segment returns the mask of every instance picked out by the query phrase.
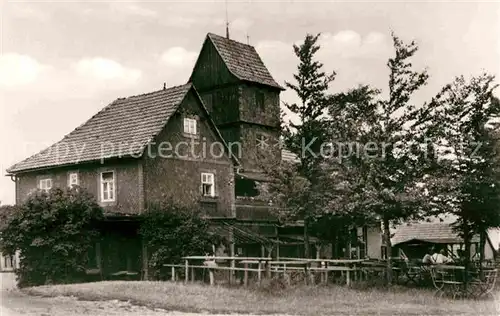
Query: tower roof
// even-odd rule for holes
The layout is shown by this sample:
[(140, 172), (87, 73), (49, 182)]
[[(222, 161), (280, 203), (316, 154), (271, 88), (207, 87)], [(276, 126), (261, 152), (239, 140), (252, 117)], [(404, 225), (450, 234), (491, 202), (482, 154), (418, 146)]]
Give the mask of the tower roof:
[(125, 157), (140, 153), (153, 137), (163, 128), (184, 98), (186, 94), (192, 86), (191, 83), (149, 93), (123, 98), (118, 98), (80, 126), (67, 135), (60, 141), (32, 156), (6, 169), (8, 173), (15, 173), (28, 170), (66, 165), (92, 161), (119, 156)]
[(256, 50), (253, 46), (223, 37), (212, 33), (208, 33), (207, 37), (213, 44), (229, 70), (234, 76), (241, 80), (258, 83), (261, 84), (284, 90), (284, 88), (276, 82), (264, 64)]

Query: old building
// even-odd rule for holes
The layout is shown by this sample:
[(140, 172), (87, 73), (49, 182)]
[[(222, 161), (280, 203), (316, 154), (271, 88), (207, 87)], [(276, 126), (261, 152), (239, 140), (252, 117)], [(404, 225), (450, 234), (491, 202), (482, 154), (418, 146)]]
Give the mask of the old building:
[[(399, 256), (403, 253), (407, 257), (413, 259), (421, 259), (434, 248), (433, 252), (445, 249), (448, 255), (454, 257), (458, 257), (458, 250), (465, 250), (465, 246), (463, 238), (459, 236), (459, 234), (453, 230), (452, 223), (442, 222), (434, 222), (432, 223), (425, 222), (402, 225), (396, 229), (391, 240), (393, 247), (393, 256)], [(496, 254), (495, 248), (490, 238), (489, 234), (486, 234), (484, 253), (486, 260), (493, 260)], [(471, 240), (470, 246), (472, 259), (479, 259), (480, 246), (480, 239), (479, 235), (475, 235)]]
[[(281, 150), (279, 146), (280, 122), (280, 92), (284, 90), (273, 78), (253, 46), (247, 45), (209, 32), (205, 40), (189, 80), (199, 92), (215, 123), (232, 152), (239, 160), (240, 164), (237, 168), (235, 180), (235, 216), (238, 221), (236, 225), (242, 229), (252, 231), (259, 235), (274, 239), (278, 236), (275, 221), (270, 211), (269, 198), (266, 194), (266, 177), (262, 172), (262, 161), (258, 159), (260, 152), (265, 150), (271, 162), (281, 160)], [(247, 244), (244, 248), (236, 246), (236, 253), (248, 255), (262, 255), (262, 249), (258, 242), (252, 246)]]
[[(206, 38), (190, 78), (190, 80), (199, 92), (213, 119), (224, 138), (230, 144), (241, 144), (240, 152), (236, 152), (241, 161), (241, 168), (246, 171), (256, 171), (260, 169), (256, 160), (256, 152), (263, 143), (270, 145), (278, 143), (280, 123), (280, 106), (279, 95), (283, 88), (277, 84), (261, 60), (254, 47), (213, 34), (209, 33)], [(280, 158), (280, 150), (276, 145), (276, 149), (273, 153), (276, 159)]]
[[(263, 172), (263, 163), (271, 163), (284, 159), (293, 159), (289, 152), (283, 155), (279, 145), (280, 127), (280, 92), (284, 90), (271, 76), (254, 47), (223, 37), (208, 33), (188, 83), (140, 95), (117, 99), (52, 146), (10, 167), (7, 171), (16, 183), (16, 203), (22, 203), (34, 189), (47, 190), (51, 188), (76, 185), (87, 188), (104, 208), (107, 222), (105, 228), (106, 242), (96, 245), (94, 270), (100, 274), (111, 274), (118, 270), (138, 273), (144, 272), (143, 250), (137, 237), (138, 219), (149, 203), (171, 198), (174, 202), (188, 206), (202, 206), (206, 216), (212, 219), (221, 234), (226, 234), (233, 242), (227, 254), (255, 256), (280, 253), (280, 248), (295, 247), (303, 243), (293, 232), (279, 231), (266, 188), (267, 178)], [(265, 149), (267, 160), (258, 159), (260, 152)], [(300, 237), (300, 223), (296, 228)]]
[[(108, 239), (111, 243), (100, 246), (100, 251), (108, 254), (109, 266), (114, 268), (123, 264), (122, 270), (140, 271), (140, 245), (135, 233), (137, 226), (133, 219), (142, 213), (148, 203), (170, 198), (177, 203), (187, 205), (202, 204), (208, 216), (234, 218), (234, 165), (238, 164), (236, 158), (231, 155), (192, 84), (183, 85), (127, 98), (117, 99), (60, 141), (39, 153), (9, 168), (8, 172), (16, 178), (16, 203), (22, 203), (34, 189), (47, 190), (51, 188), (78, 185), (89, 190), (103, 207), (108, 220), (121, 223), (117, 225), (106, 225), (106, 232), (117, 237)], [(204, 148), (213, 148), (213, 154), (203, 154)], [(116, 252), (114, 259), (110, 255)], [(119, 252), (124, 248), (125, 254)], [(100, 267), (102, 262), (95, 264)], [(116, 233), (110, 228), (116, 228)]]

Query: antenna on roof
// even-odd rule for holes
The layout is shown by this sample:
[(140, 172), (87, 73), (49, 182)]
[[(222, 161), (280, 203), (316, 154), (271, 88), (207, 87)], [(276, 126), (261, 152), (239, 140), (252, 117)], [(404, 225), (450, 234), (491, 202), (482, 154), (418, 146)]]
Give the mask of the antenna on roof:
[(226, 18), (226, 38), (229, 39), (229, 29), (228, 12), (228, 5), (227, 0), (225, 2)]
[(247, 36), (247, 44), (250, 45), (249, 38), (250, 40), (250, 36), (248, 34), (248, 32), (246, 38)]
[(166, 90), (166, 82), (164, 82), (163, 86), (163, 90)]

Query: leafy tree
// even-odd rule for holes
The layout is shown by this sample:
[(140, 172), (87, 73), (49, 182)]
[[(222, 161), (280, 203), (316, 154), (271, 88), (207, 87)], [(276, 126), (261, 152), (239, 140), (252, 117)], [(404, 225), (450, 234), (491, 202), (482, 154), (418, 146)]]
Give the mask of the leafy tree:
[(82, 189), (76, 188), (64, 190), (55, 188), (46, 193), (39, 191), (29, 197), (12, 215), (8, 223), (2, 230), (2, 252), (12, 256), (18, 249), (20, 253), (20, 269), (16, 272), (20, 286), (41, 285), (51, 283), (68, 283), (78, 281), (83, 281), (87, 260), (87, 255), (98, 235), (96, 228), (96, 222), (102, 219), (103, 213), (93, 197)]
[(333, 133), (340, 141), (340, 145), (333, 149), (334, 159), (329, 163), (342, 179), (341, 185), (345, 193), (333, 200), (333, 209), (367, 221), (381, 221), (383, 225), (385, 243), (387, 251), (387, 282), (392, 283), (392, 270), (391, 255), (392, 249), (390, 227), (403, 221), (419, 218), (427, 205), (424, 191), (419, 185), (431, 164), (432, 158), (429, 153), (425, 140), (429, 133), (428, 127), (431, 118), (426, 111), (426, 106), (418, 109), (411, 100), (413, 93), (426, 84), (428, 77), (427, 71), (414, 71), (411, 61), (418, 48), (415, 42), (407, 44), (392, 33), (395, 55), (388, 62), (389, 71), (388, 98), (384, 100), (379, 91), (368, 86), (362, 86), (334, 96), (329, 111), (332, 118), (331, 127)]
[(209, 222), (203, 218), (198, 210), (190, 209), (183, 206), (179, 206), (168, 200), (161, 203), (150, 205), (144, 215), (144, 218), (139, 231), (148, 249), (149, 255), (149, 265), (157, 276), (163, 264), (168, 263), (178, 263), (182, 262), (182, 257), (201, 254), (212, 253), (213, 245), (219, 245), (224, 241), (220, 236), (211, 233), (210, 229)]
[(17, 207), (16, 206), (8, 205), (1, 205), (0, 208), (0, 231), (6, 227), (16, 211), (17, 211)]
[(359, 155), (363, 149), (360, 145), (372, 141), (371, 127), (377, 123), (376, 109), (378, 105), (377, 98), (381, 92), (367, 85), (361, 85), (346, 91), (330, 96), (329, 101), (327, 126), (329, 131), (328, 135), (331, 139), (327, 149), (322, 152), (326, 160), (322, 167), (329, 172), (328, 187), (329, 202), (325, 208), (318, 224), (331, 230), (319, 229), (318, 234), (330, 236), (335, 246), (334, 251), (338, 257), (339, 253), (336, 244), (340, 241), (344, 244), (349, 237), (346, 232), (353, 228), (365, 225), (376, 224), (372, 217), (365, 215), (365, 209), (360, 209), (360, 201), (355, 199), (361, 186), (362, 177), (366, 172), (363, 168)]
[(458, 219), (453, 225), (463, 238), (465, 243), (466, 265), (469, 266), (470, 250), (470, 241), (474, 235), (479, 234), (481, 238), (481, 261), (484, 257), (484, 248), (486, 233), (489, 228), (500, 227), (500, 212), (498, 208), (500, 204), (500, 167), (497, 149), (499, 145), (498, 139), (499, 135), (496, 126), (492, 122), (500, 116), (500, 101), (492, 95), (497, 86), (494, 82), (494, 76), (484, 73), (467, 81), (463, 76), (456, 78), (454, 82), (443, 89), (440, 96), (432, 104), (432, 110), (438, 123), (435, 128), (438, 132), (439, 138), (436, 144), (436, 149), (439, 153), (441, 158), (438, 164), (439, 170), (434, 176), (439, 180), (432, 188), (432, 193), (435, 197), (435, 203), (439, 205), (439, 211), (453, 214)]
[(309, 223), (316, 213), (321, 212), (321, 205), (325, 203), (323, 197), (320, 193), (322, 187), (320, 183), (323, 176), (320, 161), (315, 153), (319, 153), (321, 141), (325, 138), (325, 125), (323, 117), (328, 104), (327, 92), (329, 85), (335, 78), (335, 72), (329, 73), (322, 72), (323, 64), (315, 59), (315, 55), (321, 47), (317, 44), (320, 34), (314, 35), (308, 34), (302, 44), (293, 46), (294, 52), (299, 60), (297, 71), (294, 75), (295, 83), (285, 82), (286, 86), (297, 93), (300, 103), (285, 103), (286, 108), (299, 119), (299, 123), (290, 122), (283, 132), (285, 146), (300, 158), (298, 163), (281, 166), (282, 171), (274, 172), (274, 176), (286, 175), (290, 177), (293, 173), (294, 183), (297, 181), (301, 184), (293, 189), (299, 189), (300, 192), (290, 191), (289, 178), (278, 180), (279, 184), (274, 187), (275, 191), (281, 192), (281, 202), (286, 209), (289, 218), (304, 219), (304, 256), (309, 258)]

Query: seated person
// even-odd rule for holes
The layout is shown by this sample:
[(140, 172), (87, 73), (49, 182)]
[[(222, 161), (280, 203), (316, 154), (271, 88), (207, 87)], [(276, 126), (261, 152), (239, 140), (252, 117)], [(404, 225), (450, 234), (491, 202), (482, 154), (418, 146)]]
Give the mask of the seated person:
[(445, 255), (445, 249), (442, 249), (438, 252), (440, 253), (434, 253), (431, 257), (432, 263), (435, 264), (444, 264), (452, 262), (452, 259), (451, 259)]
[(432, 258), (430, 254), (428, 253), (426, 253), (423, 258), (422, 261), (422, 263), (426, 265), (431, 264), (432, 264)]
[(432, 247), (428, 249), (422, 260), (422, 264), (427, 265), (433, 264), (432, 257), (430, 254), (434, 252), (434, 248)]
[(461, 249), (458, 249), (457, 252), (457, 257), (455, 261), (458, 265), (462, 265), (465, 264), (465, 251)]

